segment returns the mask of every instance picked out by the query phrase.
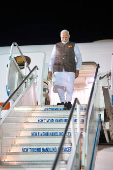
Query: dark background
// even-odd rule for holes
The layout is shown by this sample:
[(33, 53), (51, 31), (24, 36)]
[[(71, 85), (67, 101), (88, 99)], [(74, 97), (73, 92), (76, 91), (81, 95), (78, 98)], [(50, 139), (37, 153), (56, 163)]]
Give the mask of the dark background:
[(79, 43), (94, 42), (92, 41), (107, 39), (113, 39), (113, 20), (112, 3), (110, 7), (109, 2), (102, 2), (100, 3), (91, 1), (82, 1), (67, 1), (63, 3), (56, 1), (52, 1), (48, 2), (46, 1), (34, 3), (34, 1), (30, 1), (23, 4), (22, 2), (18, 1), (11, 4), (6, 2), (1, 5), (0, 16), (0, 46), (8, 46), (12, 44), (12, 42), (16, 42), (20, 45), (35, 45), (50, 44), (54, 44), (60, 41), (60, 32), (63, 28), (69, 30), (71, 36), (70, 40)]

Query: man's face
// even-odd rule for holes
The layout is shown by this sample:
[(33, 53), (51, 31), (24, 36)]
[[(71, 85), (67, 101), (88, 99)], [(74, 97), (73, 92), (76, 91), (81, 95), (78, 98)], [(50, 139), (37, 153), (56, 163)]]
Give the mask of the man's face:
[(63, 32), (61, 35), (61, 41), (64, 42), (68, 42), (70, 37), (71, 36), (67, 33), (69, 32)]

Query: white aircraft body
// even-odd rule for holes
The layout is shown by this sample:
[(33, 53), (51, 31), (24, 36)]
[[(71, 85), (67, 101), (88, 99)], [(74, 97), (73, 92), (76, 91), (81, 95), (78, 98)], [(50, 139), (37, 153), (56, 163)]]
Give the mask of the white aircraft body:
[[(8, 131), (9, 125), (7, 121), (11, 120), (10, 125), (15, 131), (15, 127), (19, 128), (23, 128), (23, 122), (25, 125), (29, 124), (31, 129), (32, 124), (39, 125), (42, 120), (44, 124), (42, 129), (47, 128), (47, 132), (49, 126), (52, 122), (45, 122), (46, 120), (50, 121), (58, 121), (58, 119), (45, 119), (45, 117), (39, 120), (39, 117), (37, 123), (33, 121), (35, 121), (33, 115), (28, 115), (28, 117), (31, 116), (31, 125), (28, 120), (24, 121), (24, 116), (26, 116), (27, 112), (25, 112), (25, 115), (19, 118), (21, 109), (22, 109), (23, 115), (25, 110), (29, 110), (28, 114), (34, 111), (39, 111), (35, 109), (42, 109), (42, 111), (46, 111), (49, 109), (51, 117), (51, 111), (58, 109), (56, 105), (59, 101), (58, 94), (53, 92), (52, 87), (53, 89), (52, 82), (48, 82), (47, 76), (48, 74), (48, 67), (51, 55), (52, 50), (55, 45), (34, 45), (20, 46), (18, 47), (17, 43), (13, 43), (11, 46), (5, 47), (0, 47), (0, 105), (2, 106), (0, 109), (0, 123), (7, 126), (0, 126), (6, 128), (6, 131)], [(107, 131), (108, 129), (110, 133), (111, 140), (113, 140), (113, 127), (112, 129), (113, 120), (112, 116), (110, 117), (112, 111), (111, 100), (109, 96), (108, 91), (109, 91), (111, 96), (113, 96), (113, 86), (112, 88), (113, 80), (113, 40), (104, 40), (90, 43), (79, 43), (77, 44), (81, 53), (83, 62), (80, 71), (79, 78), (75, 79), (75, 83), (72, 101), (73, 102), (75, 98), (78, 98), (80, 102), (82, 107), (76, 110), (79, 111), (83, 111), (88, 110), (88, 114), (86, 114), (87, 127), (87, 131), (90, 136), (89, 141), (87, 148), (96, 150), (95, 146), (97, 145), (99, 136), (96, 135), (96, 141), (94, 135), (100, 132), (101, 121), (104, 123), (102, 124), (107, 143), (111, 142), (110, 141)], [(26, 148), (22, 148), (21, 152), (20, 149), (17, 153), (22, 154), (21, 156), (17, 156), (12, 157), (13, 152), (11, 152), (11, 148), (8, 153), (9, 157), (7, 159), (2, 153), (2, 148), (0, 151), (0, 155), (2, 155), (2, 163), (11, 163), (15, 160), (14, 165), (19, 160), (24, 162), (23, 158), (23, 153), (27, 151)], [(7, 101), (8, 97), (12, 96), (10, 104), (10, 109), (3, 110), (3, 103)], [(22, 56), (24, 60), (24, 68), (22, 69), (23, 66), (18, 66), (19, 63), (15, 60), (16, 57), (20, 57)], [(105, 108), (108, 109), (106, 113), (109, 118), (109, 122), (104, 122), (104, 118)], [(27, 161), (36, 161), (34, 155), (29, 159), (29, 155), (24, 158)], [(27, 55), (31, 60), (30, 64), (28, 65), (25, 64), (26, 58), (24, 59)], [(97, 68), (97, 66), (100, 66), (98, 76), (94, 79)], [(78, 112), (76, 120), (82, 123), (80, 117)], [(4, 140), (1, 145), (6, 142), (6, 146), (12, 144), (8, 142), (8, 140)], [(89, 97), (91, 93), (90, 93), (94, 84), (94, 88), (91, 98), (91, 101)], [(35, 73), (31, 74), (30, 70), (35, 69)], [(79, 136), (81, 135), (80, 130), (80, 125), (78, 126)], [(45, 105), (36, 108), (36, 101), (38, 105)], [(90, 103), (89, 110), (85, 108), (87, 108), (87, 103)], [(18, 91), (12, 95), (13, 93), (19, 86)], [(59, 119), (63, 121), (67, 119), (60, 119), (62, 115), (60, 114)], [(27, 142), (31, 139), (32, 141), (32, 136), (29, 137)], [(26, 75), (30, 75), (28, 79), (26, 79)], [(56, 124), (56, 128), (58, 128), (57, 122), (53, 122)], [(23, 137), (22, 142), (26, 142)], [(16, 145), (16, 141), (14, 141), (13, 145)], [(3, 150), (7, 153), (7, 148)], [(82, 155), (86, 158), (86, 153)], [(91, 155), (87, 152), (87, 157)], [(12, 143), (13, 138), (9, 139)], [(61, 108), (65, 111), (65, 107)], [(16, 120), (11, 118), (14, 116)], [(17, 123), (12, 126), (17, 120)], [(103, 85), (104, 87), (103, 92), (102, 89)], [(99, 114), (101, 117), (97, 118)], [(25, 82), (20, 86), (23, 81)], [(48, 118), (48, 112), (46, 114)], [(61, 123), (61, 127), (64, 125)], [(74, 125), (73, 127), (73, 133), (74, 131)], [(9, 130), (9, 136), (10, 134), (10, 128)], [(33, 143), (34, 141), (34, 137), (33, 135)], [(54, 139), (56, 143), (56, 138), (54, 138)], [(19, 134), (18, 138), (21, 137)], [(49, 106), (44, 106), (48, 104)], [(82, 108), (84, 110), (79, 110)], [(98, 120), (100, 122), (97, 124)], [(34, 135), (34, 131), (32, 134)], [(89, 160), (88, 165), (89, 167)], [(95, 84), (92, 83), (95, 82)]]
[[(83, 63), (85, 62), (89, 62), (89, 69), (86, 65), (84, 69), (83, 67), (84, 72), (83, 70), (84, 78), (83, 75), (81, 76), (77, 79), (75, 81), (76, 86), (79, 87), (86, 85), (86, 84), (94, 79), (91, 78), (93, 78), (95, 70), (94, 63), (100, 65), (100, 69), (99, 70), (100, 74), (104, 75), (105, 74), (108, 72), (110, 72), (112, 63), (113, 45), (113, 41), (112, 41), (106, 40), (108, 41), (100, 41), (89, 43), (78, 43), (78, 46), (80, 50), (82, 57)], [(35, 65), (37, 65), (39, 69), (38, 72), (38, 79), (42, 79), (42, 83), (41, 86), (43, 86), (43, 81), (46, 81), (47, 83), (48, 66), (54, 44), (52, 45), (34, 45), (20, 46), (20, 48), (23, 54), (31, 58), (30, 68), (32, 69)], [(10, 46), (6, 47), (0, 47), (0, 61), (1, 59), (0, 66), (0, 75), (1, 79), (0, 84), (0, 101), (1, 103), (6, 101), (7, 97), (6, 88), (6, 81), (7, 69), (7, 65), (9, 61), (10, 51)], [(20, 55), (17, 48), (15, 46), (13, 49), (13, 56), (15, 57)], [(37, 102), (40, 104), (42, 104), (41, 98), (40, 101)], [(53, 101), (51, 103), (53, 104), (57, 101)], [(39, 91), (40, 89), (42, 87), (39, 87)], [(92, 64), (93, 62), (93, 66)], [(94, 66), (94, 70), (93, 68)], [(87, 81), (86, 79), (87, 77)]]

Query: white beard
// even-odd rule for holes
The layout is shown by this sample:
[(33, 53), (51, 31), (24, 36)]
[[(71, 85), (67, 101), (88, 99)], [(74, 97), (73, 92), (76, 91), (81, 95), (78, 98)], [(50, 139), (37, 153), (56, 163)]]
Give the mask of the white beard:
[(66, 42), (62, 41), (63, 44), (65, 44), (69, 42), (69, 40)]

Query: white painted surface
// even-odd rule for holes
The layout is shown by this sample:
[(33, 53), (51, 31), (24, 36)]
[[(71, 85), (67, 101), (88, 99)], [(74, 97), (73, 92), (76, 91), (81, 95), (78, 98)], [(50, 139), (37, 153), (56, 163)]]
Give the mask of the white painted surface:
[(109, 147), (111, 148), (106, 148), (100, 151), (98, 151), (96, 159), (95, 166), (94, 170), (112, 170), (113, 168), (113, 147)]
[[(83, 62), (85, 62), (92, 61), (100, 64), (100, 73), (105, 73), (110, 71), (111, 69), (111, 61), (113, 50), (113, 42), (95, 42), (93, 43), (79, 43), (78, 46), (82, 55)], [(47, 69), (51, 54), (54, 44), (52, 45), (36, 45), (20, 46), (20, 48), (24, 55), (28, 55), (31, 59), (31, 63), (30, 65), (31, 69), (36, 65), (38, 65), (39, 68), (45, 68), (45, 72), (44, 70), (42, 71), (41, 69), (41, 73), (40, 76), (44, 76), (44, 79), (46, 79), (48, 70)], [(8, 47), (0, 47), (0, 60), (3, 62), (0, 62), (0, 79), (1, 77), (0, 84), (0, 102), (4, 102), (7, 98), (6, 89), (6, 79), (7, 65), (9, 58), (10, 46)], [(13, 52), (14, 54), (19, 55), (18, 50), (16, 47), (14, 47)], [(43, 63), (42, 60), (42, 53), (45, 54), (46, 58), (45, 56)], [(36, 55), (38, 53), (41, 55)], [(41, 63), (43, 64), (40, 64)]]
[[(92, 61), (100, 64), (101, 67), (100, 70), (101, 73), (105, 73), (111, 69), (110, 67), (111, 63), (111, 55), (113, 51), (113, 42), (99, 42), (97, 43), (90, 43), (78, 44), (79, 47), (82, 55), (83, 61), (84, 62)], [(43, 71), (42, 66), (44, 69), (45, 65), (44, 62), (48, 65), (53, 45), (39, 45), (37, 46), (22, 46), (20, 47), (24, 55), (28, 55), (31, 59), (32, 60), (31, 65), (31, 69), (36, 65), (40, 65), (38, 66), (42, 69), (39, 76), (41, 77), (39, 78), (40, 80), (43, 76), (43, 74), (45, 78), (47, 74), (47, 70), (46, 68), (46, 73)], [(6, 84), (5, 78), (6, 80), (6, 74), (7, 68), (6, 66), (8, 62), (10, 47), (1, 47), (0, 50), (0, 58), (2, 62), (0, 62), (0, 75), (1, 79), (0, 88), (0, 102), (4, 102), (7, 98), (6, 92), (5, 88)], [(112, 148), (112, 152), (110, 148), (110, 152), (106, 150), (97, 154), (101, 156), (98, 157), (100, 158), (96, 160), (95, 168), (98, 168), (103, 170), (105, 169), (109, 170), (110, 166), (112, 166), (113, 168), (112, 158), (113, 154), (113, 150)], [(39, 58), (36, 54), (38, 53), (38, 52), (42, 54), (44, 52), (46, 55), (46, 59), (45, 57), (43, 61), (42, 59), (42, 55), (41, 54)], [(18, 51), (15, 47), (14, 52), (16, 54), (18, 54)], [(110, 161), (104, 162), (108, 159), (105, 158), (108, 157)], [(105, 155), (107, 156), (105, 157), (102, 156)], [(103, 164), (106, 163), (106, 165)], [(97, 170), (99, 170), (98, 169), (94, 169)], [(101, 166), (104, 165), (103, 167)]]

